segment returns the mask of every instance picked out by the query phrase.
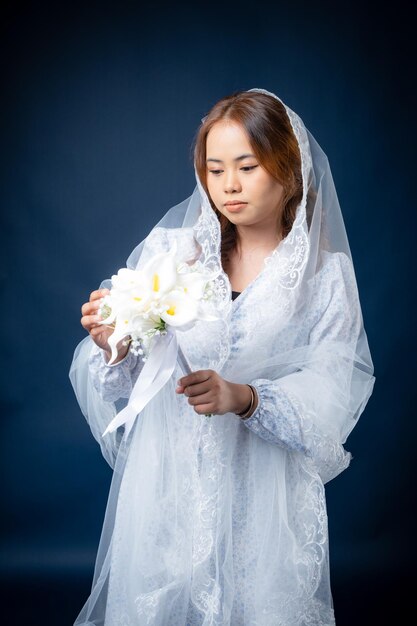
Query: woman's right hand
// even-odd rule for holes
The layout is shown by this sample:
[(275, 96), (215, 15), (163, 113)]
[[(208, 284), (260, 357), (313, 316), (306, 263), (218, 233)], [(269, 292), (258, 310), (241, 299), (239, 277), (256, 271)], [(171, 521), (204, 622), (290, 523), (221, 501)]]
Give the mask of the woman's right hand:
[[(101, 303), (101, 299), (106, 295), (110, 293), (109, 289), (100, 289), (93, 291), (90, 295), (89, 302), (83, 304), (81, 308), (82, 317), (81, 324), (85, 330), (89, 333), (95, 344), (105, 351), (108, 361), (111, 356), (111, 348), (108, 342), (109, 337), (113, 333), (114, 329), (107, 325), (97, 323), (102, 319), (98, 312)], [(125, 357), (128, 351), (128, 346), (123, 345), (123, 339), (117, 344), (118, 356), (113, 363), (117, 363)]]

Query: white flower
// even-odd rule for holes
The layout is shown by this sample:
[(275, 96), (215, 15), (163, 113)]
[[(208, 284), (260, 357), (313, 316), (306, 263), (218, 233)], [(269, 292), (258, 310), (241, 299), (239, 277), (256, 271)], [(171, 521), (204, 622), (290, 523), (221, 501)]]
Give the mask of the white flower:
[(217, 320), (217, 316), (208, 314), (207, 301), (210, 296), (209, 286), (215, 277), (214, 273), (209, 275), (198, 261), (191, 266), (185, 263), (178, 263), (176, 257), (177, 245), (176, 241), (169, 252), (155, 255), (139, 270), (124, 268), (120, 269), (117, 274), (112, 276), (112, 288), (109, 295), (104, 297), (100, 309), (102, 316), (106, 316), (100, 323), (114, 326), (114, 331), (110, 336), (108, 341), (112, 351), (110, 363), (116, 358), (118, 342), (130, 335), (132, 342), (132, 350), (136, 354), (143, 354), (143, 361), (147, 358), (155, 336), (166, 334), (165, 326), (170, 326), (185, 330), (198, 320)]
[(182, 290), (177, 289), (170, 292), (162, 299), (161, 303), (164, 308), (164, 312), (161, 313), (161, 318), (168, 324), (172, 326), (181, 326), (187, 324), (196, 318), (198, 307), (197, 301)]
[(128, 291), (136, 286), (140, 286), (142, 282), (142, 277), (140, 271), (133, 270), (126, 268), (121, 268), (116, 275), (112, 275), (112, 289), (122, 292)]
[(141, 273), (143, 278), (145, 289), (149, 292), (152, 299), (159, 299), (167, 292), (175, 288), (177, 279), (177, 273), (175, 256), (177, 249), (176, 241), (168, 253), (161, 253), (152, 257), (144, 266)]
[(200, 299), (204, 295), (205, 286), (207, 282), (207, 277), (199, 272), (187, 272), (189, 273), (178, 274), (177, 281), (177, 285), (183, 288), (184, 292), (192, 298), (196, 300)]

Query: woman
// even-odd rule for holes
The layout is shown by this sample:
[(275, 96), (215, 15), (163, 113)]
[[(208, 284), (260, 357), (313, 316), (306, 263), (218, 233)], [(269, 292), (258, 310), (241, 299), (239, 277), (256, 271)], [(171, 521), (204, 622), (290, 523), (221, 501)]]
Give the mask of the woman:
[(102, 437), (102, 433), (129, 396), (144, 362), (120, 342), (117, 360), (110, 365), (109, 329), (99, 325), (98, 306), (109, 285), (105, 282), (82, 308), (82, 326), (90, 333), (76, 349), (70, 375), (81, 408), (114, 473), (95, 570), (92, 591), (75, 624), (184, 626), (189, 625), (328, 626), (335, 623), (330, 584), (328, 538), (324, 484), (346, 469), (352, 457), (342, 446), (366, 406), (375, 382), (347, 238), (327, 158), (298, 116), (273, 94), (259, 88), (228, 95), (213, 106), (198, 130), (193, 153), (197, 185), (191, 197), (170, 209), (128, 258), (127, 267), (140, 269), (153, 253), (169, 250), (175, 240), (183, 262), (196, 262), (217, 274), (214, 298), (219, 320), (198, 323), (191, 329), (178, 333), (178, 342), (193, 371), (185, 375), (178, 366), (170, 380), (143, 408), (126, 437), (122, 427)]

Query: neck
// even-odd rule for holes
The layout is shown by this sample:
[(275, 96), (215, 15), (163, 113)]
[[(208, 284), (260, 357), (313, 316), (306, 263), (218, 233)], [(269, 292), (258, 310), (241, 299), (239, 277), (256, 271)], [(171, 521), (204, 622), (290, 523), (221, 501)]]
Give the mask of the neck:
[(271, 251), (278, 245), (282, 238), (282, 230), (275, 225), (270, 224), (266, 225), (252, 225), (248, 226), (236, 225), (237, 233), (237, 250), (239, 255), (248, 254), (256, 250)]

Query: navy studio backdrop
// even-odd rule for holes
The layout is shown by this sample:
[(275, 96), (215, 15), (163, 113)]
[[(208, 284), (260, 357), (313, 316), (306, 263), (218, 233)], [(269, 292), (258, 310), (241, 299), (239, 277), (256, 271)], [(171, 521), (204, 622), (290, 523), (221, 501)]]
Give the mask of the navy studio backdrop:
[(328, 508), (333, 595), (338, 626), (400, 623), (414, 586), (415, 533), (412, 503), (415, 438), (414, 326), (410, 324), (413, 300), (411, 267), (416, 224), (414, 179), (411, 171), (415, 107), (408, 70), (412, 35), (406, 12), (399, 3), (389, 10), (363, 3), (205, 3), (201, 5), (142, 5), (134, 1), (113, 3), (10, 3), (3, 15), (2, 179), (1, 230), (2, 357), (1, 468), (3, 497), (0, 572), (6, 625), (71, 625), (88, 596), (111, 475), (75, 399), (68, 373), (75, 347), (86, 334), (80, 324), (81, 306), (101, 281), (115, 273), (168, 208), (192, 194), (195, 182), (190, 146), (201, 119), (219, 98), (238, 89), (262, 87), (278, 94), (303, 120), (329, 157), (350, 242), (376, 378), (375, 392), (345, 446), (354, 456), (350, 467), (326, 486)]

